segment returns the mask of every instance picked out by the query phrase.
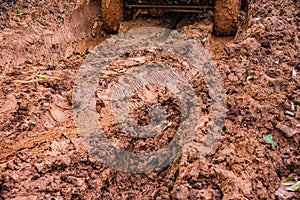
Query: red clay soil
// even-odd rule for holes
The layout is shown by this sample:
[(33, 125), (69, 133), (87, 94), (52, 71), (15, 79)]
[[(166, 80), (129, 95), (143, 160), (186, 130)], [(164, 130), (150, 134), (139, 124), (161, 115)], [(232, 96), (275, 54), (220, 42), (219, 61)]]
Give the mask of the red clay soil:
[[(0, 170), (0, 199), (140, 199), (300, 199), (300, 190), (295, 192), (287, 191), (281, 180), (289, 177), (300, 178), (300, 53), (300, 2), (296, 0), (272, 1), (262, 0), (249, 2), (247, 13), (242, 12), (239, 19), (239, 30), (235, 38), (215, 38), (212, 34), (212, 20), (210, 15), (187, 15), (178, 26), (177, 30), (191, 36), (202, 43), (217, 64), (227, 91), (227, 106), (225, 123), (221, 137), (210, 154), (201, 159), (196, 149), (202, 142), (195, 138), (190, 149), (171, 165), (159, 171), (139, 174), (121, 172), (110, 168), (99, 161), (85, 149), (76, 131), (72, 116), (72, 88), (79, 68), (91, 49), (109, 36), (102, 29), (100, 1), (46, 1), (8, 1), (0, 1)], [(162, 138), (138, 142), (119, 135), (109, 118), (110, 113), (105, 106), (105, 101), (100, 98), (96, 108), (99, 113), (99, 121), (115, 143), (126, 149), (139, 151), (141, 146), (149, 145), (149, 151), (158, 148), (166, 143), (174, 134), (170, 128)], [(202, 110), (209, 112), (210, 99), (201, 79), (192, 81), (203, 104)], [(177, 66), (183, 63), (172, 57), (154, 51), (153, 55), (147, 54), (145, 62), (157, 61)], [(138, 18), (123, 25), (124, 29), (132, 27), (152, 25), (164, 26), (165, 19), (158, 20)], [(170, 118), (176, 119), (176, 104), (169, 104), (172, 94), (160, 88), (150, 88), (150, 92), (157, 91), (165, 94), (165, 105), (170, 111)], [(149, 120), (142, 104), (136, 104), (138, 97), (132, 99), (132, 118)], [(262, 134), (271, 134), (277, 145), (273, 147), (263, 139)], [(111, 67), (128, 66), (128, 58), (124, 57)], [(203, 117), (203, 126), (200, 134), (204, 134), (208, 119)], [(103, 81), (99, 81), (98, 96), (101, 96)], [(41, 81), (37, 75), (45, 75), (47, 80)], [(104, 89), (112, 82), (107, 78)], [(139, 53), (129, 56), (139, 59)], [(186, 71), (183, 65), (182, 72)]]

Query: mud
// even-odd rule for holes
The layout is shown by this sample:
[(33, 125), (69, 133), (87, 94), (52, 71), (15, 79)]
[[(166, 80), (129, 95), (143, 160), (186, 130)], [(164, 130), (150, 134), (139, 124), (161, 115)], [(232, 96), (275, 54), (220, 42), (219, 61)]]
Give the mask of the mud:
[[(290, 176), (300, 179), (299, 135), (300, 131), (300, 58), (299, 54), (300, 10), (300, 2), (296, 0), (274, 1), (250, 1), (247, 12), (242, 12), (239, 18), (238, 34), (233, 38), (217, 38), (213, 36), (212, 13), (205, 15), (187, 15), (177, 26), (177, 30), (193, 37), (203, 45), (217, 64), (222, 76), (227, 93), (227, 115), (221, 138), (211, 153), (204, 158), (200, 158), (196, 149), (202, 141), (195, 139), (190, 149), (178, 160), (163, 170), (141, 174), (124, 173), (111, 169), (94, 158), (85, 148), (77, 133), (73, 122), (71, 106), (73, 84), (78, 70), (89, 51), (110, 35), (102, 30), (99, 1), (0, 1), (0, 86), (0, 199), (7, 199), (299, 199), (300, 191), (292, 192), (286, 190), (281, 181)], [(99, 114), (99, 121), (113, 141), (121, 147), (133, 151), (151, 151), (164, 145), (173, 136), (175, 129), (166, 129), (165, 134), (152, 138), (147, 141), (135, 141), (120, 134), (111, 120), (109, 110), (105, 100), (105, 92), (114, 82), (114, 76), (99, 80), (97, 109)], [(156, 101), (155, 95), (163, 93), (166, 109), (170, 109), (170, 119), (175, 119), (178, 113), (176, 103), (171, 104), (172, 94), (162, 88), (150, 88), (144, 105), (138, 97), (146, 94), (138, 93), (131, 101), (131, 116), (140, 123), (148, 123), (149, 117), (144, 109)], [(184, 72), (184, 65), (176, 59), (157, 52), (144, 57), (134, 53), (131, 58), (143, 58), (145, 62), (156, 61), (177, 66)], [(121, 25), (123, 30), (138, 26), (166, 26), (167, 17), (159, 20), (141, 17)], [(198, 89), (198, 94), (203, 104), (202, 112), (209, 114), (210, 98), (200, 77), (191, 81)], [(133, 65), (127, 57), (121, 58), (116, 66), (124, 69)], [(262, 138), (262, 134), (272, 134), (277, 146), (273, 147)], [(204, 135), (209, 117), (202, 117), (202, 135)], [(39, 79), (38, 75), (46, 75), (46, 80)], [(297, 70), (296, 77), (291, 71)], [(19, 9), (24, 14), (17, 14)]]

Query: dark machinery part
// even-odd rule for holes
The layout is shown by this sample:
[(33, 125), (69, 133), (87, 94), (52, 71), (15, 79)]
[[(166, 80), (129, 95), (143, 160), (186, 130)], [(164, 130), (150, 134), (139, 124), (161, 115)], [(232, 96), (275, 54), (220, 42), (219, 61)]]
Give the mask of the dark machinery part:
[(214, 31), (215, 35), (226, 36), (231, 36), (236, 34), (237, 28), (237, 21), (238, 17), (241, 7), (241, 1), (244, 2), (247, 0), (102, 0), (102, 16), (104, 23), (104, 28), (109, 32), (116, 32), (121, 21), (125, 20), (129, 20), (132, 18), (133, 14), (136, 9), (142, 9), (147, 10), (150, 15), (154, 17), (160, 17), (164, 14), (168, 12), (187, 13), (196, 13), (205, 12), (208, 10), (214, 10)]
[(148, 9), (149, 13), (153, 16), (155, 17), (159, 17), (168, 12), (174, 12), (191, 13), (195, 13), (202, 12), (209, 9), (213, 10), (214, 6), (213, 5), (213, 1), (197, 0), (164, 0), (166, 1), (160, 0), (141, 0), (139, 1), (125, 1), (125, 7), (133, 9)]

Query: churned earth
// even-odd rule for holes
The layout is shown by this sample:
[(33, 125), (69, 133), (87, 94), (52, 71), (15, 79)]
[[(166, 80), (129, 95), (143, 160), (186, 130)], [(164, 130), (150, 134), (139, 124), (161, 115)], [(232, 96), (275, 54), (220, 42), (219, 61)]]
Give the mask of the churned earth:
[[(300, 1), (294, 0), (266, 1), (268, 0), (249, 1), (248, 9), (240, 13), (238, 34), (233, 38), (217, 38), (212, 35), (212, 13), (185, 16), (177, 26), (176, 30), (193, 38), (203, 45), (215, 62), (222, 77), (227, 97), (226, 117), (221, 136), (211, 152), (206, 157), (200, 157), (197, 147), (203, 143), (201, 137), (205, 135), (212, 101), (201, 77), (192, 77), (188, 80), (195, 90), (203, 112), (199, 133), (193, 142), (190, 149), (171, 165), (159, 171), (139, 174), (121, 172), (108, 167), (95, 158), (85, 147), (75, 128), (72, 113), (72, 99), (73, 87), (78, 70), (94, 47), (111, 36), (103, 31), (100, 10), (101, 3), (97, 0), (39, 1), (20, 0), (16, 1), (2, 0), (0, 4), (0, 176), (0, 199), (181, 199), (300, 199), (300, 191), (288, 191), (281, 181), (287, 177), (300, 178), (300, 53)], [(188, 71), (189, 65), (185, 60), (164, 52), (154, 51), (150, 52), (134, 52), (113, 62), (104, 77), (100, 77), (96, 94), (99, 125), (105, 130), (108, 137), (118, 146), (133, 152), (144, 152), (156, 150), (167, 144), (176, 132), (180, 110), (173, 93), (164, 88), (153, 86), (137, 92), (130, 101), (130, 114), (136, 122), (146, 125), (149, 121), (147, 108), (155, 103), (161, 103), (168, 112), (167, 120), (174, 123), (155, 137), (144, 140), (136, 140), (121, 132), (113, 121), (109, 107), (108, 94), (117, 77), (126, 70), (147, 63), (158, 62), (172, 67), (184, 74)], [(152, 26), (167, 27), (172, 16), (167, 15), (160, 19), (153, 19), (142, 15), (129, 22), (122, 23), (119, 32), (135, 27)], [(273, 146), (263, 139), (263, 134), (271, 134), (277, 145)]]

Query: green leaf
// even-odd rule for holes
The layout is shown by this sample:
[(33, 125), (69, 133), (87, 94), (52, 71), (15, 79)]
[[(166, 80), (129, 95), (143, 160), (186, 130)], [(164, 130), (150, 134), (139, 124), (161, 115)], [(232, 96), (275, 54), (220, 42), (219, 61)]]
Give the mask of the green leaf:
[(47, 79), (46, 75), (37, 75), (40, 80), (42, 81), (46, 81)]
[(282, 180), (282, 183), (291, 182), (289, 181), (294, 181), (295, 179), (294, 178), (289, 176), (289, 177), (286, 178)]
[(250, 76), (247, 76), (246, 80), (253, 80), (254, 78), (254, 76), (252, 75), (248, 75)]
[(17, 15), (23, 15), (24, 14), (22, 10), (17, 10)]
[(277, 144), (278, 143), (273, 141), (271, 142), (273, 147), (275, 147)]
[(162, 126), (163, 125), (158, 125), (154, 127), (158, 129), (161, 128)]
[(287, 190), (291, 191), (295, 191), (299, 189), (300, 187), (300, 181), (297, 181), (296, 183), (291, 186), (286, 188)]
[(263, 134), (263, 138), (266, 142), (271, 143), (274, 148), (277, 144), (277, 143), (273, 141), (272, 135), (270, 134), (266, 135), (268, 134)]
[(283, 185), (288, 186), (294, 185), (296, 182), (296, 180), (292, 177), (288, 177), (284, 179), (283, 178), (282, 183)]

